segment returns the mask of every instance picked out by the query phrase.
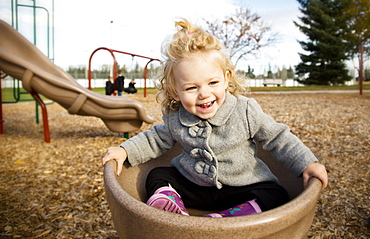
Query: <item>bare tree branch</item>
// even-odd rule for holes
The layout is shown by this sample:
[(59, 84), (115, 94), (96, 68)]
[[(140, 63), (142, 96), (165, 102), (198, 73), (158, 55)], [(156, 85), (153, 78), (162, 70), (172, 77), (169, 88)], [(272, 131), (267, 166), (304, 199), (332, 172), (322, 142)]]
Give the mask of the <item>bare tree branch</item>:
[(242, 8), (237, 8), (234, 14), (230, 16), (226, 16), (223, 20), (205, 21), (208, 27), (207, 32), (215, 36), (222, 41), (229, 52), (230, 57), (234, 65), (236, 66), (238, 62), (249, 54), (254, 54), (261, 48), (271, 44), (275, 41), (275, 34), (269, 34), (271, 29), (271, 28), (264, 23), (259, 15), (255, 13), (253, 13), (248, 9), (240, 7)]

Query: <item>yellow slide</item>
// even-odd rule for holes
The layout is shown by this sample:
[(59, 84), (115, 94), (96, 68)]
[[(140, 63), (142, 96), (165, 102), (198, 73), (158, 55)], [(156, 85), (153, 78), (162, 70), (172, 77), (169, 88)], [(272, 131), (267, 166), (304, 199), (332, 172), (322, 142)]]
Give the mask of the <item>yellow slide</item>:
[(90, 116), (95, 116), (101, 118), (109, 129), (114, 132), (130, 132), (139, 129), (143, 122), (149, 123), (153, 123), (153, 118), (147, 115), (143, 106), (140, 102), (132, 100), (125, 96), (115, 97), (98, 94), (83, 87), (67, 73), (57, 66), (49, 59), (35, 46), (8, 24), (0, 20), (0, 70), (13, 77), (21, 80), (25, 90), (38, 93), (58, 103), (63, 107), (71, 114)]

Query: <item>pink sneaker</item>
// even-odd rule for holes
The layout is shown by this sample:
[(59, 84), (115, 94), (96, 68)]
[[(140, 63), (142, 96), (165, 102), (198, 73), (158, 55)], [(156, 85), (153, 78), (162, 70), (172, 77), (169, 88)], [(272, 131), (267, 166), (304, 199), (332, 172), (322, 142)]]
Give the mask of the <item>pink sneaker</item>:
[(163, 210), (179, 214), (189, 216), (189, 214), (186, 209), (180, 196), (171, 186), (166, 186), (160, 188), (156, 190), (154, 194), (148, 199), (147, 204), (161, 210)]
[(262, 212), (259, 206), (255, 201), (256, 199), (249, 201), (232, 208), (216, 213), (213, 213), (205, 215), (204, 217), (212, 217), (216, 218), (229, 217), (241, 216), (254, 214)]

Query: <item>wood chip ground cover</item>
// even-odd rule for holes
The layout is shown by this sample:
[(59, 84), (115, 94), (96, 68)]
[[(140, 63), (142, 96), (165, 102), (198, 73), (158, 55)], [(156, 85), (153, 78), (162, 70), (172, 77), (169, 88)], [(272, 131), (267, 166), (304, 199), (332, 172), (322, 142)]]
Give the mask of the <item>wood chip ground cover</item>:
[[(110, 213), (105, 196), (101, 160), (102, 156), (108, 147), (120, 144), (124, 139), (123, 134), (110, 132), (99, 118), (71, 115), (63, 108), (56, 103), (47, 106), (51, 136), (51, 143), (44, 143), (42, 120), (40, 124), (35, 124), (35, 102), (3, 104), (4, 134), (0, 136), (0, 181), (0, 238), (118, 238), (112, 222)], [(369, 218), (370, 214), (370, 194), (369, 189), (370, 163), (370, 96), (367, 92), (362, 96), (350, 93), (334, 94), (253, 94), (248, 96), (255, 98), (261, 105), (265, 112), (274, 117), (276, 121), (289, 125), (292, 131), (311, 149), (330, 171), (329, 176), (330, 184), (322, 193), (317, 205), (317, 211), (308, 238), (370, 238)], [(146, 98), (139, 94), (128, 96), (142, 102), (150, 115), (156, 119), (155, 123), (161, 123), (161, 114), (159, 105), (155, 103), (155, 95), (150, 95)], [(131, 133), (132, 136), (153, 126), (145, 124), (139, 131)]]

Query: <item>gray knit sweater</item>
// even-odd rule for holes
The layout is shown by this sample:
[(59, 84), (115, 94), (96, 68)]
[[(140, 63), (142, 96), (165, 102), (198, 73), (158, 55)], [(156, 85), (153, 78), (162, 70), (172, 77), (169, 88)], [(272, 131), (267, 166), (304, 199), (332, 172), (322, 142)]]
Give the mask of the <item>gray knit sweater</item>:
[(157, 124), (149, 131), (143, 132), (121, 144), (127, 150), (129, 163), (134, 166), (145, 162), (161, 155), (169, 149), (177, 142), (182, 146), (183, 153), (170, 162), (175, 167), (189, 180), (201, 186), (215, 186), (219, 188), (223, 185), (236, 186), (242, 186), (265, 181), (277, 181), (277, 179), (263, 162), (256, 157), (256, 147), (255, 142), (259, 143), (263, 149), (269, 151), (276, 159), (280, 161), (293, 173), (298, 177), (308, 165), (317, 160), (313, 153), (294, 135), (290, 131), (287, 125), (275, 122), (270, 116), (264, 113), (259, 105), (254, 99), (241, 96), (234, 96), (228, 93), (223, 104), (212, 119), (203, 120), (189, 113), (182, 107), (177, 112), (170, 112), (169, 117), (163, 116), (164, 124)]

